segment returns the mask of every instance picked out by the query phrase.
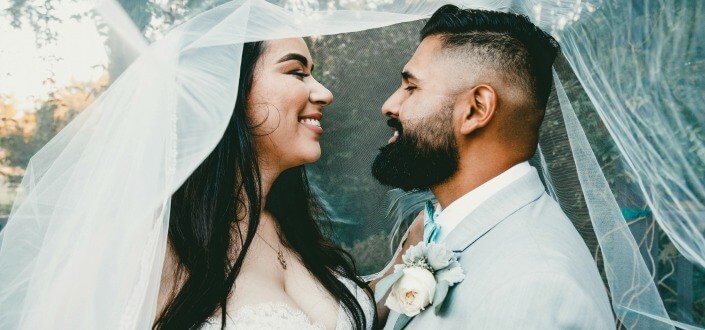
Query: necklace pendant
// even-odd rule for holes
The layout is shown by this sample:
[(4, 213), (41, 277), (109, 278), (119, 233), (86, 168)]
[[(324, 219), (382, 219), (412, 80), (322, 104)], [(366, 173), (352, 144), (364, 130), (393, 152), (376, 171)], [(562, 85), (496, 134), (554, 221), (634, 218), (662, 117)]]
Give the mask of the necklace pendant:
[(286, 260), (285, 260), (282, 252), (280, 251), (278, 252), (277, 253), (277, 258), (279, 261), (283, 269), (286, 270), (287, 268), (287, 264)]

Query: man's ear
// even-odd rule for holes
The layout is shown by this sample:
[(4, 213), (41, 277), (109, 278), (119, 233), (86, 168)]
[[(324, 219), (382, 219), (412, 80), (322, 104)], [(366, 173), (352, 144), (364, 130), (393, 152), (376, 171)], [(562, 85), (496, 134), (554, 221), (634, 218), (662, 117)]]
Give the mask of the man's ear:
[(465, 102), (461, 121), (460, 133), (464, 135), (468, 135), (485, 126), (492, 120), (497, 108), (497, 95), (494, 89), (488, 85), (479, 85), (472, 88), (464, 101)]

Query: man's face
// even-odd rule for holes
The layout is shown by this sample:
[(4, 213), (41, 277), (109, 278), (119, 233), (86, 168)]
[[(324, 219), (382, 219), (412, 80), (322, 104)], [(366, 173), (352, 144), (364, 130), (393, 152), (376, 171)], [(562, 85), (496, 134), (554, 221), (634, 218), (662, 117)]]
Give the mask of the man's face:
[(453, 91), (458, 82), (448, 60), (439, 55), (443, 44), (437, 37), (432, 36), (424, 39), (402, 73), (402, 84), (389, 98), (382, 107), (383, 114), (389, 118), (388, 124), (394, 132), (387, 145), (382, 147), (372, 166), (373, 175), (383, 184), (408, 190), (429, 188), (444, 182), (458, 170), (458, 153), (454, 125), (454, 114), (456, 96)]

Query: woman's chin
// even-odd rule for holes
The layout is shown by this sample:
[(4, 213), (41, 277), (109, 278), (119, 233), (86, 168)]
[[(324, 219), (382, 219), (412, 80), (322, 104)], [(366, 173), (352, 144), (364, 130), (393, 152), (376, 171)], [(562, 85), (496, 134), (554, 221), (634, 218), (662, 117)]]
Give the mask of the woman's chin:
[(321, 157), (321, 153), (322, 155), (320, 148), (315, 152), (312, 152), (310, 156), (308, 157), (306, 162), (304, 163), (312, 163), (317, 162)]
[(321, 151), (320, 146), (318, 147), (309, 149), (304, 152), (302, 152), (299, 158), (298, 164), (295, 166), (302, 165), (303, 165), (316, 162), (320, 159), (322, 154)]

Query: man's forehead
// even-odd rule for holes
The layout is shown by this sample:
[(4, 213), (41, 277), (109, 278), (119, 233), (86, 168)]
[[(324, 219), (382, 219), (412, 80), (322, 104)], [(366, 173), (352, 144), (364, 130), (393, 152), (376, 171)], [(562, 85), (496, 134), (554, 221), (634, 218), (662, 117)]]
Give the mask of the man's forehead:
[(443, 46), (442, 42), (438, 36), (429, 36), (424, 38), (417, 48), (414, 54), (405, 67), (403, 71), (412, 73), (417, 76), (423, 73), (431, 70), (430, 66), (434, 63)]
[(412, 75), (418, 83), (422, 84), (426, 89), (430, 88), (444, 90), (448, 88), (454, 88), (465, 83), (469, 77), (467, 75), (466, 66), (460, 64), (449, 56), (444, 55), (444, 44), (439, 36), (430, 36), (423, 39), (416, 51), (404, 68), (403, 72)]

